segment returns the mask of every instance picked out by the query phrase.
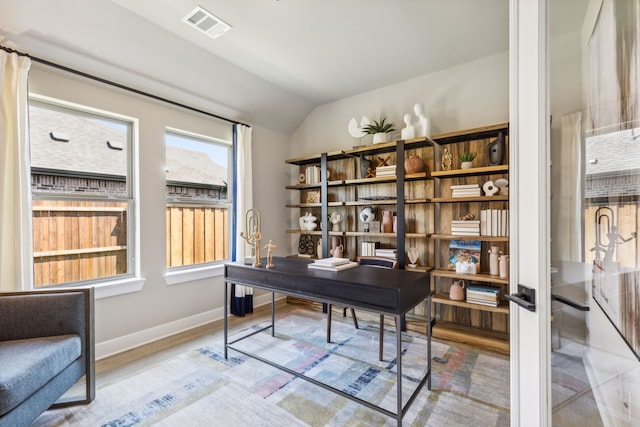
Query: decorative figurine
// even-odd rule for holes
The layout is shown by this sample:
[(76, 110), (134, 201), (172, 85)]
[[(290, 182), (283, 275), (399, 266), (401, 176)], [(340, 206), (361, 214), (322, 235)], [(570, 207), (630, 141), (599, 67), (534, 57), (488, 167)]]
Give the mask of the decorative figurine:
[(248, 244), (252, 246), (252, 254), (256, 257), (252, 265), (252, 266), (261, 268), (262, 264), (260, 261), (260, 242), (261, 238), (260, 223), (260, 212), (252, 208), (247, 211), (246, 216), (246, 230), (253, 230), (248, 236), (243, 232), (240, 233), (240, 237), (244, 238)]
[(360, 177), (362, 178), (366, 178), (371, 177), (370, 174), (374, 171), (373, 166), (373, 162), (370, 160), (365, 158), (364, 155), (360, 154), (359, 160), (360, 159), (359, 165), (360, 169)]
[(500, 131), (496, 140), (491, 142), (487, 145), (488, 155), (488, 164), (491, 166), (501, 165), (504, 161), (505, 143), (505, 139), (504, 134)]
[(452, 156), (448, 148), (444, 148), (444, 150), (442, 156), (441, 167), (442, 165), (442, 170), (451, 170), (453, 161)]
[(497, 194), (500, 189), (500, 188), (495, 185), (493, 181), (490, 180), (484, 183), (482, 188), (485, 194), (485, 196), (492, 196), (496, 194)]
[(416, 267), (419, 256), (418, 249), (414, 247), (410, 247), (407, 254), (410, 262), (408, 267)]
[(332, 225), (332, 231), (336, 232), (341, 230), (340, 229), (339, 225), (342, 220), (342, 217), (339, 212), (335, 211), (333, 212), (332, 212), (329, 219)]
[(414, 112), (418, 119), (418, 123), (416, 127), (416, 137), (431, 137), (431, 126), (430, 119), (426, 117), (423, 104), (418, 103), (414, 105)]
[(265, 266), (269, 269), (274, 267), (273, 261), (272, 263), (273, 257), (272, 250), (278, 247), (276, 245), (272, 243), (272, 240), (269, 240), (268, 244), (263, 247), (263, 249), (267, 249), (267, 266)]
[(412, 118), (410, 114), (405, 114), (404, 117), (404, 122), (406, 126), (402, 129), (401, 130), (401, 139), (404, 140), (411, 139), (416, 137), (416, 131), (415, 127), (411, 124)]
[(360, 219), (365, 225), (364, 231), (369, 233), (369, 223), (374, 220), (375, 220), (375, 211), (370, 207), (365, 207), (360, 211), (359, 215)]

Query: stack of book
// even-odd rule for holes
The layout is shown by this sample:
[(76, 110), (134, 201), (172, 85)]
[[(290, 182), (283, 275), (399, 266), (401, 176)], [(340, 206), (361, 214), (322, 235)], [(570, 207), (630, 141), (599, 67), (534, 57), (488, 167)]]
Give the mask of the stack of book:
[(376, 254), (376, 249), (379, 248), (380, 243), (378, 242), (370, 242), (365, 241), (361, 242), (361, 252), (360, 252), (362, 256), (375, 256)]
[(351, 261), (347, 258), (342, 258), (332, 257), (330, 258), (319, 259), (312, 263), (308, 264), (308, 268), (312, 269), (330, 271), (339, 271), (355, 267), (359, 264), (357, 262)]
[(395, 176), (396, 174), (396, 165), (392, 165), (388, 166), (378, 166), (376, 169), (376, 177), (384, 177)]
[(452, 198), (463, 197), (468, 197), (481, 196), (481, 190), (479, 184), (451, 185), (451, 194)]
[(480, 220), (451, 220), (451, 235), (466, 236), (480, 236)]
[(487, 209), (480, 211), (480, 234), (484, 236), (509, 236), (509, 226), (508, 222), (509, 214), (509, 209)]
[(469, 303), (484, 305), (493, 307), (497, 307), (499, 304), (499, 299), (500, 289), (492, 287), (484, 286), (471, 285), (467, 286), (466, 293), (466, 301)]
[(375, 249), (375, 256), (384, 257), (392, 259), (396, 259), (396, 255), (397, 251), (395, 248), (377, 248), (379, 249)]
[(321, 171), (320, 167), (316, 166), (309, 166), (305, 168), (305, 180), (306, 184), (316, 184), (321, 182)]

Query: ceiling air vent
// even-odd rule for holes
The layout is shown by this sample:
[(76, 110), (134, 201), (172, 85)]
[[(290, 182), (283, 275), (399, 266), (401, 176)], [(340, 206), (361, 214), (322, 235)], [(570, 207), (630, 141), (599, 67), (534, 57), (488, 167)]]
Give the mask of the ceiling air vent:
[(199, 6), (182, 19), (184, 22), (198, 29), (214, 39), (222, 35), (231, 29), (231, 26), (215, 16), (200, 6)]

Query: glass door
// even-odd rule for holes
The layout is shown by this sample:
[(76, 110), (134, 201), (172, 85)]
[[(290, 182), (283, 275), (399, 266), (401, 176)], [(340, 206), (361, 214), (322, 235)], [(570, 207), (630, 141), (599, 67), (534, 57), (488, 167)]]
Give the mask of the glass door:
[(549, 174), (550, 252), (550, 347), (552, 424), (559, 426), (586, 425), (640, 426), (640, 243), (637, 237), (640, 215), (640, 0), (602, 0), (580, 1), (548, 0), (549, 40), (549, 101), (550, 115), (549, 152), (551, 163)]

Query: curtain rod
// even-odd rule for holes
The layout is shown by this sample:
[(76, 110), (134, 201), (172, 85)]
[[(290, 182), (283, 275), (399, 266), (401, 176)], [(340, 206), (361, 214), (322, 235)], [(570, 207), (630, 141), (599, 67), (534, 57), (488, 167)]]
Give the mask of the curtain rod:
[(33, 61), (74, 74), (109, 85), (147, 97), (182, 108), (218, 119), (235, 124), (242, 125), (250, 127), (250, 125), (193, 107), (156, 95), (96, 76), (62, 65), (10, 48), (0, 45), (0, 49), (1, 49), (9, 53), (15, 53), (20, 56), (24, 56), (29, 58)]

